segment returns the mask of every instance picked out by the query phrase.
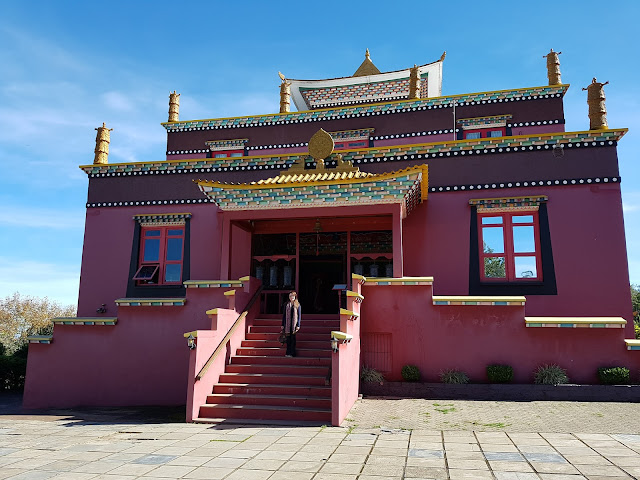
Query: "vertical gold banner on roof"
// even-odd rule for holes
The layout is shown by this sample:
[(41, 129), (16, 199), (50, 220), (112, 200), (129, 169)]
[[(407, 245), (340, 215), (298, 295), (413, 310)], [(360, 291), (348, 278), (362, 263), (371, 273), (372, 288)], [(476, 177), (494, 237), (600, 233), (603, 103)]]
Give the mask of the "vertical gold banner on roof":
[(548, 83), (550, 85), (558, 85), (562, 84), (561, 79), (560, 64), (558, 56), (561, 52), (554, 52), (552, 48), (549, 53), (542, 57), (547, 59)]
[(278, 72), (279, 77), (281, 78), (282, 82), (280, 86), (280, 113), (286, 113), (290, 112), (290, 90), (291, 82), (287, 82), (285, 76), (280, 72)]
[(414, 64), (414, 68), (413, 66), (410, 70), (409, 91), (409, 99), (420, 99), (420, 78), (418, 65)]
[(96, 146), (94, 151), (95, 155), (93, 164), (107, 164), (108, 160), (110, 137), (110, 132), (114, 129), (107, 129), (104, 121), (102, 126), (95, 129), (97, 131), (96, 140)]
[(590, 130), (599, 130), (608, 128), (606, 113), (604, 86), (609, 83), (608, 81), (604, 83), (597, 82), (596, 78), (594, 77), (591, 84), (586, 88), (581, 89), (583, 90), (587, 90), (587, 101), (589, 108)]
[(169, 113), (168, 122), (179, 122), (179, 99), (180, 95), (174, 89), (174, 93), (170, 93), (169, 108)]

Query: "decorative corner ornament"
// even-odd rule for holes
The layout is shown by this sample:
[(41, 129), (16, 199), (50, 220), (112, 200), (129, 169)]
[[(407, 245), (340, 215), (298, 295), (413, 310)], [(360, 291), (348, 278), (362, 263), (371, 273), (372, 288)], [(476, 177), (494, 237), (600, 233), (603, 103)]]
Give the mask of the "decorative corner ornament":
[(286, 113), (290, 112), (290, 97), (291, 93), (290, 90), (291, 82), (287, 82), (286, 78), (281, 72), (277, 72), (282, 82), (280, 86), (280, 113)]
[(609, 83), (608, 81), (604, 83), (597, 82), (596, 78), (594, 77), (590, 85), (582, 90), (587, 90), (588, 115), (590, 120), (590, 130), (604, 130), (608, 128), (606, 115), (607, 113), (605, 103), (606, 98), (603, 87)]
[(552, 48), (551, 48), (549, 53), (542, 57), (547, 59), (547, 67), (548, 85), (558, 85), (562, 84), (561, 78), (560, 65), (558, 55), (563, 53), (561, 52), (554, 52)]
[(94, 160), (93, 164), (108, 164), (108, 159), (110, 139), (110, 132), (114, 129), (108, 129), (103, 121), (102, 127), (94, 128), (97, 132), (96, 139), (96, 146), (94, 152), (95, 153)]
[(410, 69), (409, 88), (409, 99), (420, 99), (420, 78), (418, 65), (414, 64), (414, 66)]
[(179, 122), (179, 99), (180, 95), (174, 89), (174, 93), (170, 93), (169, 99), (169, 111), (168, 122)]

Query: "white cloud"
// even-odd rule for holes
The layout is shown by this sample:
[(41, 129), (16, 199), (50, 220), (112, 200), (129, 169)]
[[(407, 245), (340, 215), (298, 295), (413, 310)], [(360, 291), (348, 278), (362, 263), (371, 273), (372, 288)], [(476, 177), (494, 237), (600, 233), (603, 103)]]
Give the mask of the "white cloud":
[(34, 208), (23, 206), (10, 206), (4, 205), (0, 212), (0, 225), (5, 226), (17, 227), (42, 228), (61, 230), (82, 230), (84, 227), (84, 212), (80, 210), (75, 210), (71, 211), (58, 209)]
[(134, 110), (137, 104), (125, 95), (119, 92), (114, 91), (110, 91), (103, 94), (101, 96), (103, 103), (110, 109), (123, 112), (130, 112)]
[(65, 265), (39, 262), (0, 257), (0, 297), (5, 297), (15, 292), (19, 292), (24, 295), (43, 297), (47, 297), (64, 305), (76, 305), (79, 286), (79, 265)]

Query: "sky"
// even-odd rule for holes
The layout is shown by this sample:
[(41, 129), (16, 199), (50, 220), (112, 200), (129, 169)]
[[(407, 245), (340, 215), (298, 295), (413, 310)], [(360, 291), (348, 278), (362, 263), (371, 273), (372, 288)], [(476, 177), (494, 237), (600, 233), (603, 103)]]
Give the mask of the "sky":
[(546, 3), (480, 2), (327, 1), (323, 2), (208, 1), (194, 2), (140, 1), (83, 2), (34, 0), (27, 2), (2, 2), (0, 10), (0, 299), (17, 291), (25, 295), (46, 296), (65, 305), (77, 303), (88, 179), (78, 166), (92, 163), (96, 129), (104, 121), (112, 130), (109, 163), (165, 159), (166, 132), (160, 123), (167, 120), (169, 91), (180, 92), (180, 120), (273, 113), (279, 111), (279, 70), (289, 78), (318, 79), (352, 75), (364, 58), (364, 50), (369, 47), (372, 60), (382, 72), (433, 62), (446, 50), (443, 72), (443, 95), (547, 85), (545, 54), (552, 48), (560, 52), (562, 81), (571, 85), (565, 97), (566, 131), (589, 130), (585, 88), (594, 76), (606, 85), (609, 128), (629, 128), (618, 149), (631, 283), (640, 284), (640, 102), (638, 93), (640, 37), (637, 32), (640, 2), (620, 0), (613, 9), (600, 1), (571, 1)]

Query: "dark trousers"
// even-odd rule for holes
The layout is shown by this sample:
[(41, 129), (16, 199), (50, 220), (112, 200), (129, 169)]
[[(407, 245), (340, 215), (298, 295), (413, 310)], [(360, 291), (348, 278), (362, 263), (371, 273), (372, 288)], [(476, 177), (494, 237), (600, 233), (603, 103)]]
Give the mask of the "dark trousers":
[(296, 335), (294, 334), (289, 334), (291, 335), (286, 335), (286, 343), (287, 347), (286, 351), (286, 355), (296, 356)]

